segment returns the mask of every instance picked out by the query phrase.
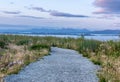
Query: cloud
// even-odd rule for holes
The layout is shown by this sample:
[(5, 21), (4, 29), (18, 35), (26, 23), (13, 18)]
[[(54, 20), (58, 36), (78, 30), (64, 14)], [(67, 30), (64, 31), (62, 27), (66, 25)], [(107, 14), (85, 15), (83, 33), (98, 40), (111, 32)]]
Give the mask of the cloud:
[(3, 13), (8, 14), (20, 14), (22, 12), (18, 11), (2, 11)]
[(39, 19), (45, 19), (43, 17), (39, 17), (33, 16), (23, 15), (21, 15), (16, 17), (20, 17), (27, 18)]
[(36, 10), (42, 12), (51, 12), (48, 10), (46, 10), (40, 7), (33, 7), (30, 9)]
[(76, 15), (68, 13), (60, 12), (53, 11), (55, 12), (50, 12), (50, 15), (60, 17), (73, 17), (80, 18), (87, 17), (89, 16), (81, 15)]
[(114, 23), (115, 28), (116, 27), (120, 27), (120, 23)]
[(96, 14), (120, 14), (120, 0), (95, 0), (94, 4), (95, 6), (101, 8), (99, 10), (94, 12)]
[(69, 13), (60, 12), (55, 10), (47, 10), (43, 8), (39, 7), (31, 7), (33, 8), (29, 8), (35, 10), (42, 12), (46, 12), (50, 14), (51, 16), (62, 17), (68, 17), (81, 18), (88, 17), (90, 16), (81, 15), (77, 15)]
[(10, 4), (14, 4), (14, 2), (10, 2)]

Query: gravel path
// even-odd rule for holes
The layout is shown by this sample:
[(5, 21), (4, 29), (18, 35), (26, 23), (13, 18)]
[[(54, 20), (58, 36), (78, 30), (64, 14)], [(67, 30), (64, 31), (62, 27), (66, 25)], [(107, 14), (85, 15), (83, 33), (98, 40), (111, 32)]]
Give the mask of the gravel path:
[(99, 67), (95, 65), (90, 61), (81, 55), (77, 53), (77, 52), (73, 50), (65, 49), (60, 48), (52, 47), (51, 55), (43, 57), (45, 58), (43, 59), (39, 59), (41, 60), (33, 63), (32, 63), (24, 68), (25, 69), (21, 70), (19, 74), (15, 75), (16, 74), (8, 76), (5, 78), (5, 82), (98, 82), (99, 79), (97, 78), (96, 73), (96, 72), (99, 68)]

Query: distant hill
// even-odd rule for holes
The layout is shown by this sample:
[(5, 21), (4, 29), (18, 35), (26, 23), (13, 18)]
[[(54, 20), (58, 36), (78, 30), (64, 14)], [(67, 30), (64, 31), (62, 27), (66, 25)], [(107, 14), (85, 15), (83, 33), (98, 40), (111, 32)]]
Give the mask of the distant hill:
[(90, 33), (95, 34), (120, 34), (120, 30), (104, 30), (100, 31), (93, 31)]
[(54, 29), (43, 28), (41, 29), (34, 29), (28, 30), (28, 32), (35, 33), (39, 33), (48, 34), (46, 33), (51, 34), (73, 34), (86, 33), (90, 31), (86, 29), (74, 29), (68, 28)]
[(45, 28), (41, 28), (39, 29), (35, 29), (21, 30), (10, 29), (12, 30), (8, 29), (10, 30), (0, 30), (1, 33), (18, 33), (31, 34), (74, 34), (72, 35), (76, 34), (74, 35), (79, 34), (83, 33), (81, 34), (91, 32), (89, 30), (85, 29), (74, 29), (68, 28), (54, 29)]
[[(119, 35), (120, 34), (120, 30), (107, 30), (95, 31), (91, 31), (87, 29), (83, 29), (71, 28), (62, 28), (48, 27), (33, 26), (27, 26), (23, 25), (25, 26), (19, 25), (6, 25), (2, 24), (2, 26), (0, 23), (0, 28), (4, 28), (1, 30), (0, 29), (0, 33), (9, 33), (13, 34), (11, 33), (22, 34), (52, 34), (67, 35), (82, 35), (80, 34), (89, 35), (101, 34), (105, 34), (110, 35), (108, 34)], [(32, 28), (36, 28), (37, 29), (32, 29)], [(16, 29), (12, 29), (12, 28), (16, 28)], [(20, 29), (17, 29), (18, 27)]]

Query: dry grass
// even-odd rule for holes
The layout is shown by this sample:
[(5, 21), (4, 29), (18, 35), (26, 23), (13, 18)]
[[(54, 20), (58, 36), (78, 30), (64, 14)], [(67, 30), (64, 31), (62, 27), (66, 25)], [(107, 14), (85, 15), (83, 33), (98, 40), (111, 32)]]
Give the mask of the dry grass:
[[(94, 63), (99, 65), (102, 67), (100, 71), (98, 73), (99, 79), (100, 77), (100, 82), (120, 82), (120, 41), (116, 42), (113, 41), (103, 42), (95, 40), (86, 40), (83, 38), (73, 39), (75, 38), (64, 38), (46, 37), (38, 37), (20, 36), (16, 36), (10, 35), (4, 36), (6, 35), (0, 35), (0, 40), (2, 44), (4, 42), (8, 44), (1, 45), (2, 47), (0, 50), (0, 77), (6, 76), (7, 74), (18, 73), (19, 70), (26, 65), (37, 60), (37, 59), (42, 57), (49, 53), (50, 49), (49, 50), (50, 46), (54, 46), (64, 48), (74, 49), (83, 54), (83, 56), (88, 57)], [(1, 38), (2, 36), (2, 40)]]
[(3, 77), (9, 74), (15, 74), (19, 72), (20, 69), (21, 71), (21, 68), (25, 66), (26, 65), (27, 65), (32, 62), (33, 62), (42, 57), (48, 54), (49, 52), (49, 50), (47, 49), (42, 49), (35, 51), (37, 50), (33, 50), (31, 51), (27, 49), (23, 49), (26, 47), (24, 46), (18, 46), (14, 44), (10, 44), (6, 47), (9, 49), (6, 49), (6, 53), (3, 54), (0, 59), (0, 80), (1, 80), (0, 82), (1, 82)]
[[(91, 62), (92, 61), (96, 64), (101, 65), (102, 69), (99, 71), (98, 75), (100, 79), (100, 82), (120, 82), (120, 56), (116, 55), (118, 56), (116, 56), (114, 52), (118, 52), (116, 51), (117, 50), (113, 51), (113, 48), (109, 45), (107, 43), (101, 44), (100, 48), (99, 46), (100, 50), (96, 53), (95, 52), (93, 56), (90, 52), (89, 56), (90, 55)], [(103, 47), (104, 45), (104, 49)], [(120, 53), (118, 54), (120, 55)]]

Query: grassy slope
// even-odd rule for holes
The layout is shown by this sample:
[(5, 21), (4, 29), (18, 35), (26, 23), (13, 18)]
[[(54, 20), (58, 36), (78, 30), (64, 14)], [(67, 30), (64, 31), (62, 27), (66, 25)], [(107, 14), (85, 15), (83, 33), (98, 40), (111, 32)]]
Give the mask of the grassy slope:
[(4, 76), (5, 75), (13, 73), (17, 73), (21, 68), (22, 67), (30, 63), (31, 62), (35, 61), (39, 58), (44, 56), (44, 55), (48, 54), (50, 50), (50, 46), (55, 46), (63, 48), (73, 49), (76, 50), (81, 53), (85, 56), (87, 57), (96, 64), (101, 65), (102, 67), (102, 68), (98, 74), (99, 78), (100, 78), (100, 82), (109, 82), (107, 81), (114, 82), (120, 82), (120, 46), (120, 42), (109, 41), (107, 42), (103, 42), (95, 40), (86, 40), (83, 38), (73, 39), (75, 38), (64, 38), (46, 37), (36, 37), (24, 36), (10, 35), (4, 36), (6, 35), (0, 35), (0, 47), (1, 45), (0, 54), (0, 77)]

